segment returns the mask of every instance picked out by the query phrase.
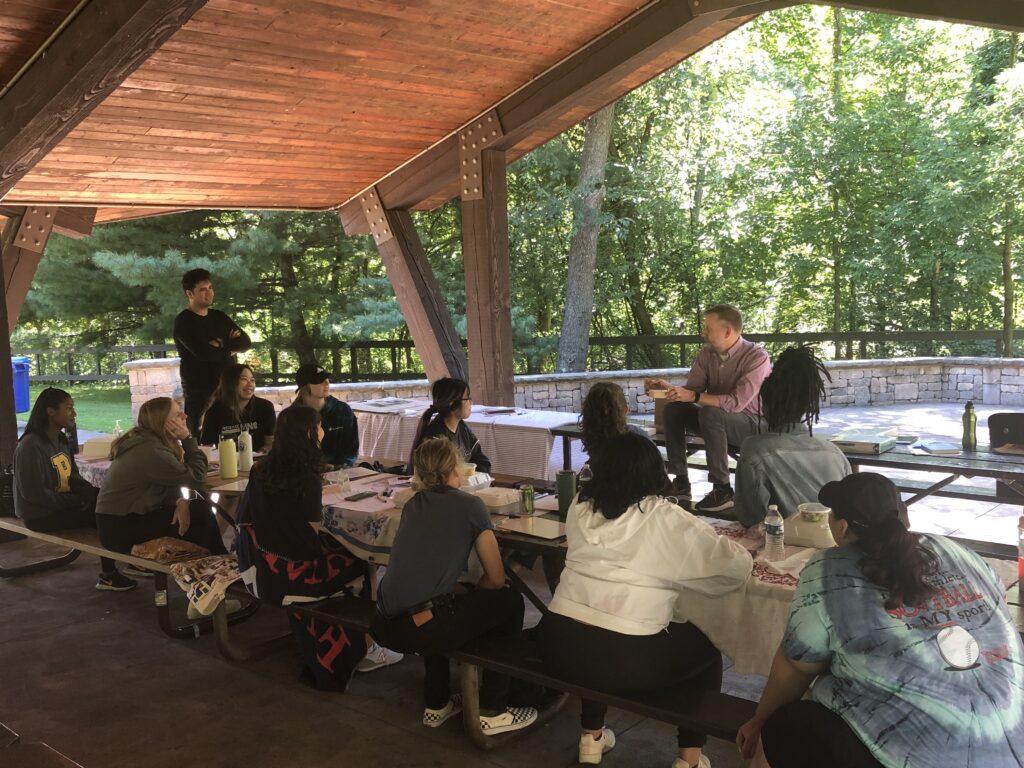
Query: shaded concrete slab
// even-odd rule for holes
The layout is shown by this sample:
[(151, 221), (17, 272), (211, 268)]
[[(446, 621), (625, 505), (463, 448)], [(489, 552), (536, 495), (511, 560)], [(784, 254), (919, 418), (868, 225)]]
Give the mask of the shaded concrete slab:
[[(148, 765), (153, 767), (274, 768), (298, 764), (329, 767), (367, 765), (422, 767), (496, 766), (506, 768), (576, 765), (579, 701), (574, 699), (553, 722), (493, 753), (483, 753), (470, 746), (457, 719), (436, 730), (421, 725), (422, 664), (414, 657), (382, 671), (356, 677), (346, 695), (324, 694), (297, 683), (298, 658), (287, 648), (251, 665), (230, 664), (219, 657), (211, 637), (189, 642), (169, 639), (156, 626), (151, 584), (143, 579), (138, 590), (126, 593), (96, 592), (97, 559), (84, 556), (69, 567), (0, 583), (0, 719), (28, 741), (43, 741), (89, 768)], [(675, 752), (673, 728), (612, 709), (607, 723), (621, 735), (620, 744), (603, 763), (610, 766), (670, 766)], [(252, 640), (284, 633), (287, 625), (282, 611), (265, 607), (250, 621), (233, 628), (240, 639)], [(733, 745), (712, 739), (708, 748), (717, 768), (738, 768), (743, 765)], [(5, 562), (37, 556), (39, 545), (22, 541), (0, 547)], [(172, 609), (184, 611), (184, 596), (172, 593)], [(539, 569), (526, 575), (540, 589)]]

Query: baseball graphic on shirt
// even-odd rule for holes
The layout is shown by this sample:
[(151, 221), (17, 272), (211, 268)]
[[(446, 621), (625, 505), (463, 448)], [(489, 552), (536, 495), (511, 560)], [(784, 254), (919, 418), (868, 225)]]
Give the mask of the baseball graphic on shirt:
[(941, 630), (937, 636), (937, 642), (940, 653), (951, 669), (958, 670), (965, 670), (974, 666), (980, 655), (980, 650), (977, 642), (969, 632), (960, 626), (952, 626)]

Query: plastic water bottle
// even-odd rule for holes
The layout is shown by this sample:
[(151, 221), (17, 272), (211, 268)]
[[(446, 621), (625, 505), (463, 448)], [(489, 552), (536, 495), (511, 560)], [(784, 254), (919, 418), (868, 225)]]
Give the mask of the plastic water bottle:
[(776, 505), (770, 505), (764, 522), (765, 530), (765, 561), (774, 562), (785, 559), (784, 538), (784, 520)]
[(115, 440), (123, 435), (123, 431), (120, 420), (116, 420), (115, 425), (113, 431), (113, 436)]
[(242, 471), (249, 471), (253, 464), (253, 453), (252, 438), (250, 434), (247, 430), (242, 430), (238, 438), (238, 469)]

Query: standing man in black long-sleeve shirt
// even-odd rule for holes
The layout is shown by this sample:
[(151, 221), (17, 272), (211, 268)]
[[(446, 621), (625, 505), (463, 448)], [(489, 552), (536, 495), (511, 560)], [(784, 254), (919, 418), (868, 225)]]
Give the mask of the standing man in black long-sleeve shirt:
[(199, 435), (199, 421), (203, 411), (218, 382), (223, 368), (235, 361), (234, 352), (248, 350), (251, 345), (250, 337), (224, 313), (211, 308), (215, 296), (210, 273), (204, 269), (192, 269), (182, 276), (182, 287), (190, 305), (175, 318), (173, 329), (174, 340), (181, 361), (180, 372), (184, 394), (184, 406), (190, 431), (194, 435)]

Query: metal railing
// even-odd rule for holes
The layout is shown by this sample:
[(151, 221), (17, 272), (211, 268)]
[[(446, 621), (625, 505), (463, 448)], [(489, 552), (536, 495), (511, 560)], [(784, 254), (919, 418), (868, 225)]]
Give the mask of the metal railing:
[[(804, 343), (816, 344), (825, 358), (837, 349), (853, 352), (848, 359), (861, 359), (924, 356), (1004, 356), (1002, 331), (997, 330), (955, 331), (760, 333), (745, 334), (746, 338), (764, 344), (773, 356), (789, 345)], [(175, 356), (175, 346), (164, 344), (19, 350), (13, 354), (31, 357), (30, 380), (34, 382), (70, 381), (75, 382), (118, 381), (128, 379), (121, 366), (129, 360)], [(393, 380), (423, 378), (424, 373), (412, 340), (360, 340), (315, 347), (318, 359), (331, 373), (332, 380), (340, 382)], [(699, 335), (591, 336), (588, 370), (626, 370), (662, 367), (687, 367), (704, 341)], [(280, 350), (265, 344), (256, 344), (244, 357), (252, 360), (260, 385), (288, 384), (298, 363), (296, 355), (290, 350)], [(1018, 339), (1024, 337), (1024, 329), (1014, 332)]]

